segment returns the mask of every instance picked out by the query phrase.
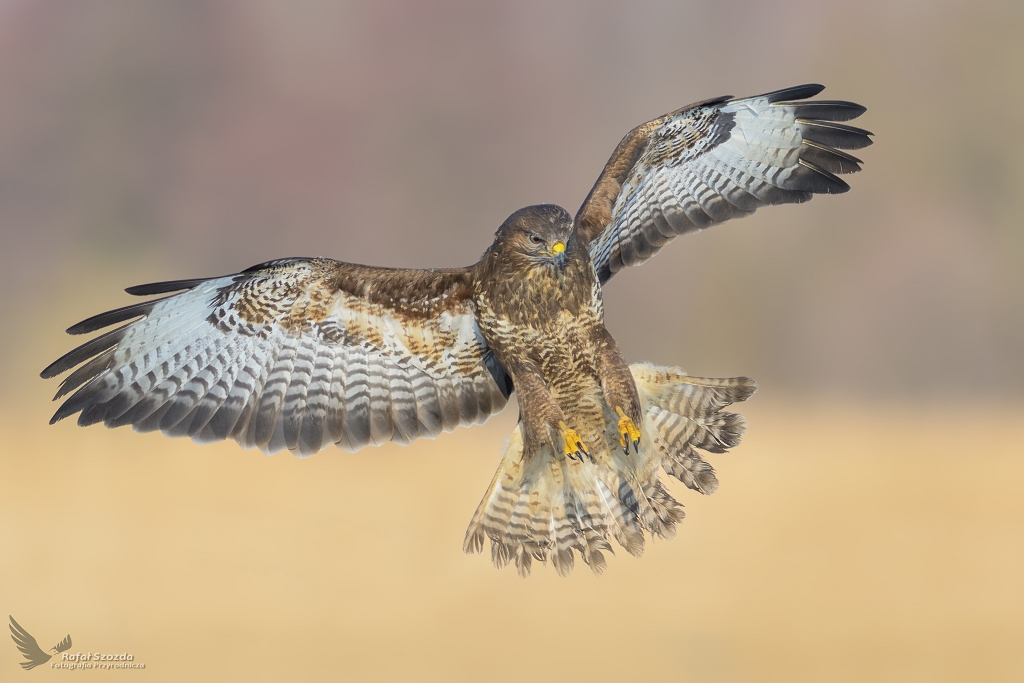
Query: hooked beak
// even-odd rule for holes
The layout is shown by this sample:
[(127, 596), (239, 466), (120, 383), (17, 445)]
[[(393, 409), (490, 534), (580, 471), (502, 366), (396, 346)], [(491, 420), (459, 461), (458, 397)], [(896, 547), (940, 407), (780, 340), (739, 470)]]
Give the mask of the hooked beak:
[(566, 247), (565, 242), (559, 241), (552, 245), (551, 250), (551, 254), (554, 256), (559, 267), (564, 268), (566, 260), (566, 255), (565, 251)]

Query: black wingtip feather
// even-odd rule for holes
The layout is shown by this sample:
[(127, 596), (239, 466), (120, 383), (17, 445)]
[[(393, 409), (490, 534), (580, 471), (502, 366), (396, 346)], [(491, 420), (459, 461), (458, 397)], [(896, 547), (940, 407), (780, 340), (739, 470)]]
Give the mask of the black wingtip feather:
[(864, 129), (833, 122), (798, 118), (796, 122), (799, 131), (803, 139), (839, 149), (858, 149), (866, 147), (873, 143), (870, 137), (874, 134)]
[(807, 140), (802, 140), (801, 158), (802, 158), (827, 171), (838, 174), (854, 173), (861, 170), (862, 160), (844, 152)]
[(145, 296), (175, 292), (191, 289), (214, 278), (198, 278), (186, 280), (167, 281), (145, 284), (129, 287), (124, 290), (128, 294), (136, 296)]
[(66, 332), (71, 335), (79, 335), (89, 333), (117, 323), (148, 314), (156, 304), (172, 297), (165, 297), (137, 304), (134, 304), (95, 315), (68, 328)]
[(807, 169), (813, 173), (802, 178), (802, 181), (809, 190), (815, 193), (822, 194), (839, 194), (844, 193), (850, 190), (850, 186), (842, 179), (832, 173), (821, 168), (801, 158), (799, 165)]
[(71, 415), (74, 415), (74, 413), (67, 413), (63, 408), (62, 403), (57, 410), (50, 419), (50, 424), (54, 425), (64, 419)]
[(56, 376), (116, 345), (123, 338), (125, 330), (130, 326), (126, 325), (110, 331), (83, 344), (70, 351), (46, 367), (39, 375), (44, 379), (48, 379)]
[(81, 366), (62, 381), (53, 399), (58, 400), (99, 375), (111, 366), (114, 354), (114, 349), (109, 349)]
[(73, 415), (86, 408), (91, 398), (90, 390), (91, 386), (87, 384), (78, 389), (75, 393), (61, 404), (50, 419), (49, 424), (52, 425), (64, 419)]
[(774, 103), (789, 100), (802, 100), (817, 95), (825, 89), (825, 86), (820, 84), (805, 84), (763, 94), (759, 97), (767, 98), (770, 103)]
[(78, 426), (85, 427), (93, 425), (103, 421), (104, 414), (106, 407), (104, 403), (92, 403), (82, 408), (77, 422)]
[(774, 102), (769, 106), (778, 107), (791, 107), (795, 112), (796, 117), (832, 121), (847, 121), (857, 118), (867, 111), (866, 107), (850, 101), (820, 100), (804, 102), (781, 101)]

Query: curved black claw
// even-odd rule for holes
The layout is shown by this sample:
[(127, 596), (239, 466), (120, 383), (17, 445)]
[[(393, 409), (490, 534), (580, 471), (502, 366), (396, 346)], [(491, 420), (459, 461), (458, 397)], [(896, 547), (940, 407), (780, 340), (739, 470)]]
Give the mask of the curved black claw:
[(620, 444), (625, 455), (629, 455), (629, 444), (633, 444), (634, 450), (638, 455), (639, 451), (639, 442), (641, 437), (641, 433), (630, 418), (626, 415), (620, 406), (614, 409), (619, 416), (618, 429), (620, 436)]
[(591, 454), (576, 431), (570, 428), (563, 422), (558, 424), (561, 429), (564, 446), (563, 454), (568, 458), (582, 462), (584, 456), (592, 459)]

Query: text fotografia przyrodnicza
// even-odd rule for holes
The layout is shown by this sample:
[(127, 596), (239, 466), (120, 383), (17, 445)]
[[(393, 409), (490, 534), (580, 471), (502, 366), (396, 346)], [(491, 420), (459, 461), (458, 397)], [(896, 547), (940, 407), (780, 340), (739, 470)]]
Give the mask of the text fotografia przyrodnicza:
[(79, 669), (143, 669), (147, 666), (143, 663), (135, 662), (134, 654), (125, 652), (119, 653), (81, 652), (75, 653), (62, 653), (60, 661), (50, 663), (50, 668)]

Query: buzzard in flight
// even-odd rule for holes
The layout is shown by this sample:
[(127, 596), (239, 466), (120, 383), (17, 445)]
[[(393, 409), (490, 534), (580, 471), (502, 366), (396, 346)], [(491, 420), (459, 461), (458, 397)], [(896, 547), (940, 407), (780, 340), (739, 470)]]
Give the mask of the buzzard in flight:
[(130, 425), (205, 442), (230, 438), (268, 453), (284, 449), (305, 457), (333, 443), (350, 451), (391, 441), (403, 443), (488, 419), (516, 390), (521, 414), (498, 470), (467, 531), (464, 550), (478, 553), (488, 537), (495, 565), (514, 563), (525, 576), (534, 560), (551, 561), (560, 575), (572, 571), (575, 550), (596, 573), (603, 570), (612, 538), (634, 556), (642, 553), (645, 532), (671, 538), (684, 512), (659, 479), (661, 469), (703, 494), (715, 491), (718, 479), (697, 450), (719, 453), (737, 444), (746, 426), (741, 416), (721, 410), (750, 396), (757, 386), (751, 379), (696, 379), (675, 368), (627, 363), (603, 323), (602, 287), (621, 269), (643, 263), (673, 239), (774, 204), (806, 201), (817, 193), (843, 193), (850, 188), (838, 175), (860, 170), (860, 160), (842, 151), (870, 145), (870, 133), (839, 122), (857, 118), (866, 109), (851, 102), (812, 100), (824, 87), (806, 85), (743, 99), (720, 97), (691, 105), (638, 126), (620, 142), (576, 216), (552, 205), (526, 207), (506, 219), (478, 263), (464, 268), (420, 270), (371, 267), (321, 258), (292, 258), (268, 262), (229, 276), (156, 283), (126, 289), (131, 295), (166, 295), (89, 318), (68, 329), (74, 336), (119, 325), (62, 356), (41, 373), (46, 379), (74, 369), (63, 381), (54, 400), (70, 395), (57, 410), (53, 422), (78, 413), (78, 424)]

